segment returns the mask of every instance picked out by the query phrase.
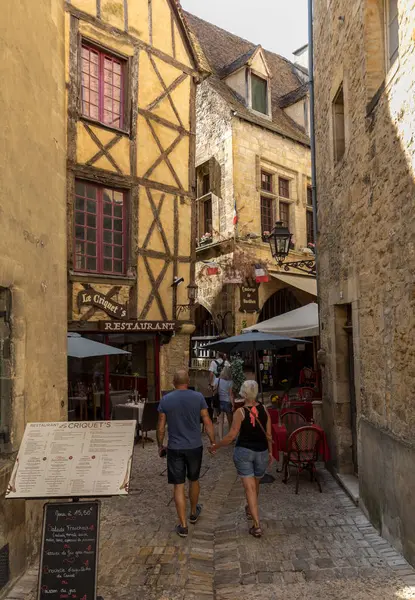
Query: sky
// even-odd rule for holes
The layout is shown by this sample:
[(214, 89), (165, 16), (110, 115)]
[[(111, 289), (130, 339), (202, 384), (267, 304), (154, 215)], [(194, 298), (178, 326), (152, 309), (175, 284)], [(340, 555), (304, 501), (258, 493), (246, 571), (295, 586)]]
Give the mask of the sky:
[(307, 0), (180, 0), (184, 9), (222, 28), (276, 53), (292, 59), (292, 52), (307, 43)]

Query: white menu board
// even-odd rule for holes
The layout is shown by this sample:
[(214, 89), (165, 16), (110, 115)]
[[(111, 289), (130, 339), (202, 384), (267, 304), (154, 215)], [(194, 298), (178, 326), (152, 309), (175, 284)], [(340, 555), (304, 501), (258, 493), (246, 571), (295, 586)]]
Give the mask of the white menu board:
[(98, 421), (96, 422), (67, 422), (33, 423), (27, 424), (6, 494), (6, 498), (54, 498), (123, 495), (127, 495), (131, 471), (136, 421)]

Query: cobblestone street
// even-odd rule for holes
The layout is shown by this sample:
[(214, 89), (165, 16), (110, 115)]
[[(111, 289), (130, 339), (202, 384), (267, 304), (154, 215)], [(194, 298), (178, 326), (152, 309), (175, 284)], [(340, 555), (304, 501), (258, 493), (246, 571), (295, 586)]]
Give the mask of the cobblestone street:
[[(213, 457), (205, 453), (201, 479), (204, 510), (197, 526), (190, 526), (188, 539), (180, 539), (173, 531), (176, 519), (171, 490), (166, 481), (165, 462), (157, 458), (155, 444), (147, 444), (146, 448), (136, 447), (130, 497), (104, 500), (102, 504), (99, 573), (99, 594), (106, 600), (253, 600), (265, 598), (291, 600), (305, 598), (320, 600), (339, 599), (370, 599), (393, 600), (415, 598), (415, 573), (403, 558), (382, 539), (326, 471), (321, 471), (323, 494), (306, 477), (301, 481), (299, 495), (295, 496), (293, 480), (284, 486), (278, 473), (274, 483), (261, 486), (261, 505), (264, 536), (259, 540), (248, 536), (242, 488), (236, 476), (231, 458), (232, 450), (228, 449)], [(35, 600), (37, 571), (33, 569), (19, 581), (7, 600)]]

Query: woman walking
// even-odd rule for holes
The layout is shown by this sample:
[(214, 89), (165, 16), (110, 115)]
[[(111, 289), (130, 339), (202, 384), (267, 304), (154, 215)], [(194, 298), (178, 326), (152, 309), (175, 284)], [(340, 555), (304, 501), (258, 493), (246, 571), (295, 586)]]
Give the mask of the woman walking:
[(244, 486), (247, 502), (245, 509), (247, 518), (253, 520), (253, 525), (248, 532), (255, 537), (259, 538), (262, 534), (259, 517), (258, 502), (260, 480), (264, 475), (267, 468), (272, 462), (272, 450), (271, 421), (268, 412), (263, 405), (257, 402), (258, 390), (258, 385), (255, 381), (249, 380), (243, 383), (240, 391), (240, 395), (246, 403), (234, 413), (232, 427), (228, 434), (219, 442), (211, 446), (209, 450), (213, 454), (220, 448), (230, 444), (238, 437), (234, 453), (234, 463)]
[(225, 414), (227, 418), (229, 429), (231, 429), (233, 417), (233, 397), (232, 390), (233, 384), (230, 366), (225, 366), (222, 370), (218, 380), (217, 381), (217, 393), (219, 397), (220, 407), (220, 414), (218, 418), (219, 422), (219, 438), (222, 439), (223, 437)]

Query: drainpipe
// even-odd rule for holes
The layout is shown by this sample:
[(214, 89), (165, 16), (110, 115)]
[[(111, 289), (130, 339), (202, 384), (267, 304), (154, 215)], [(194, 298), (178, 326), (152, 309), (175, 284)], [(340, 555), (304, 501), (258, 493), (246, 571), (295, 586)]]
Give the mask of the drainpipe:
[[(308, 0), (308, 22), (309, 66), (309, 85), (310, 107), (310, 131), (311, 153), (312, 194), (313, 223), (315, 246), (316, 275), (317, 297), (318, 310), (320, 334), (321, 330), (319, 282), (318, 276), (317, 257), (317, 242), (318, 226), (317, 203), (317, 184), (316, 161), (315, 124), (315, 105), (314, 82), (314, 46), (313, 23), (313, 0)], [(315, 343), (313, 339), (313, 346), (315, 349), (315, 363), (314, 367), (318, 373), (318, 366), (316, 358), (316, 353), (320, 344), (318, 338)], [(320, 389), (323, 383), (319, 381)]]

